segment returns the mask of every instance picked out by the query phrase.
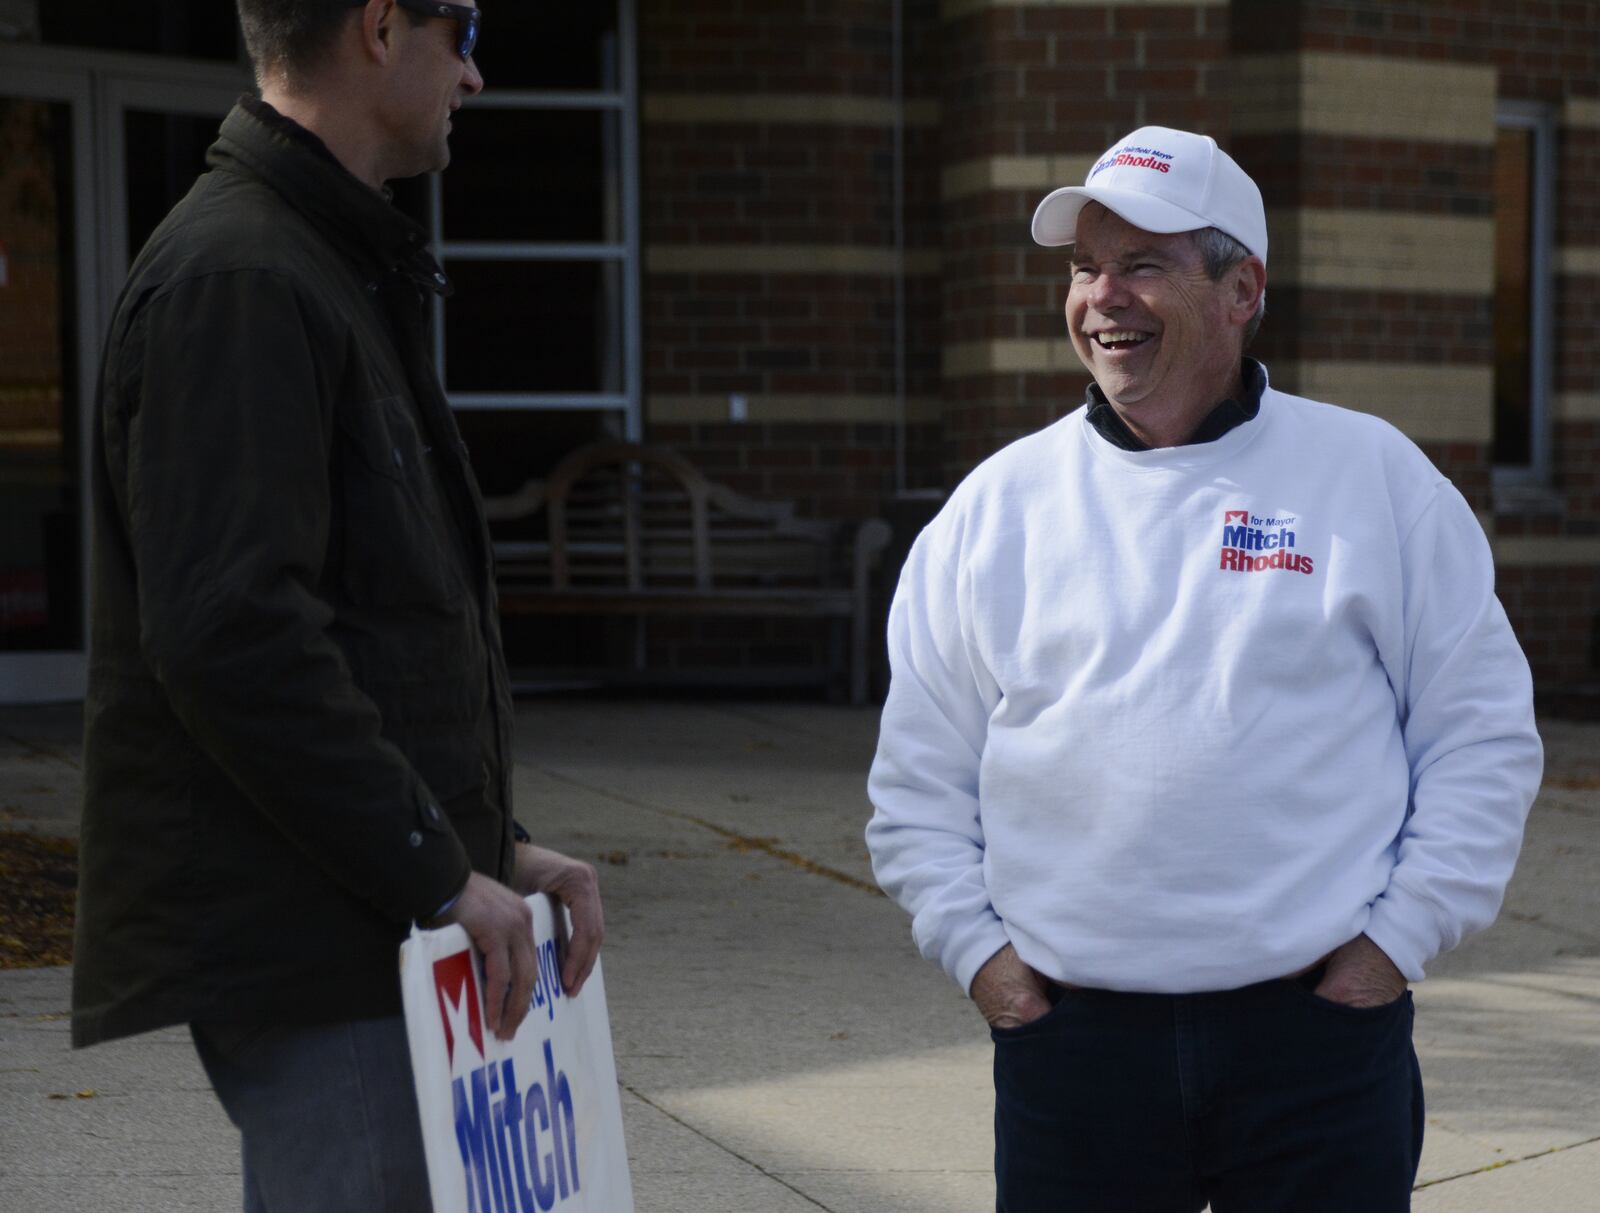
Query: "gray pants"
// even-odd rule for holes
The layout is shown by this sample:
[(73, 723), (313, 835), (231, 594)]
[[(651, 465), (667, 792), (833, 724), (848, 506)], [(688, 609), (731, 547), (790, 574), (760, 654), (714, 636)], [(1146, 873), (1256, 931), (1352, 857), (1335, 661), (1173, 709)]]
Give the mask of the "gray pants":
[(202, 1063), (227, 1114), (242, 1134), (243, 1213), (431, 1213), (432, 1209), (404, 1021), (395, 1017), (308, 1027), (264, 1024), (191, 1023), (191, 1032)]

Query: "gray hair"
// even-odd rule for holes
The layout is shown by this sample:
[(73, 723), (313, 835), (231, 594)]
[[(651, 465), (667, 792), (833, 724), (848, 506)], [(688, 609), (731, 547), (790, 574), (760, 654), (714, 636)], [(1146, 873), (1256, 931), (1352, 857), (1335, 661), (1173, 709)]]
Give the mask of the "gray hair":
[[(1189, 232), (1192, 243), (1200, 255), (1205, 273), (1214, 281), (1219, 281), (1225, 273), (1253, 254), (1239, 241), (1216, 227), (1207, 227)], [(1254, 314), (1245, 327), (1243, 345), (1248, 348), (1260, 327), (1265, 314), (1266, 296), (1263, 290)]]

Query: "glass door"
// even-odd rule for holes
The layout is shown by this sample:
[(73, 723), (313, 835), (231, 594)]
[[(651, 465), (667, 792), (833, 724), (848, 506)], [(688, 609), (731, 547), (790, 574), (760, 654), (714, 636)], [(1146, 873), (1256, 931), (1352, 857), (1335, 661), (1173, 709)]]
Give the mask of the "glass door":
[(98, 276), (95, 262), (92, 137), (88, 79), (82, 76), (8, 64), (0, 82), (0, 702), (81, 698), (84, 683), (85, 523), (85, 398), (92, 393), (97, 350)]
[(99, 353), (109, 315), (133, 254), (203, 168), (203, 155), (228, 107), (250, 84), (242, 68), (133, 56), (0, 45), (0, 704), (82, 698), (85, 687), (89, 425)]
[(237, 98), (249, 88), (249, 79), (235, 69), (186, 66), (185, 78), (121, 75), (104, 77), (99, 88), (99, 123), (103, 144), (103, 208), (109, 219), (102, 232), (102, 255), (108, 288), (106, 302), (109, 309), (133, 259), (168, 211), (182, 198), (204, 169), (204, 152), (215, 141), (221, 121)]

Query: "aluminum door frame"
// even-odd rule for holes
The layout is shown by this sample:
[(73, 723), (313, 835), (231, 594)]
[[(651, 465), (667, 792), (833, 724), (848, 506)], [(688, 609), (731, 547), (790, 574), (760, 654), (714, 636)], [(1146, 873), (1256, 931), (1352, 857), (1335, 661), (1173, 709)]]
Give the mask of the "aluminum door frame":
[(0, 654), (0, 704), (81, 700), (86, 690), (88, 634), (91, 414), (100, 354), (114, 302), (128, 268), (127, 183), (122, 115), (131, 108), (220, 117), (252, 83), (244, 65), (212, 64), (153, 56), (8, 43), (0, 45), (0, 95), (70, 104), (72, 116), (74, 194), (71, 239), (77, 290), (77, 323), (78, 425), (81, 614), (85, 630), (79, 649)]
[[(13, 48), (0, 46), (0, 96), (70, 105), (73, 173), (72, 229), (67, 235), (76, 277), (76, 371), (80, 390), (78, 400), (63, 401), (63, 407), (78, 409), (79, 514), (81, 519), (79, 560), (82, 618), (87, 622), (89, 483), (87, 474), (89, 445), (88, 404), (93, 395), (99, 354), (100, 278), (95, 240), (96, 176), (91, 84), (85, 73), (60, 70), (10, 54)], [(85, 690), (87, 637), (76, 651), (0, 652), (0, 703), (48, 702), (81, 699)]]

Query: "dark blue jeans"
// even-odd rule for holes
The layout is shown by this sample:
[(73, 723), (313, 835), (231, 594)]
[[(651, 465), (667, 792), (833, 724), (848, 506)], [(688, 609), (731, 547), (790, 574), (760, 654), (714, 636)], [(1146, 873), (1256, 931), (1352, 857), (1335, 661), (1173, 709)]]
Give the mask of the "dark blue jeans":
[(305, 1027), (264, 1024), (191, 1024), (191, 1032), (202, 1063), (223, 1106), (242, 1136), (243, 1210), (250, 1213), (431, 1213), (432, 1206), (404, 1020), (398, 1017)]
[(997, 1213), (1199, 1213), (1209, 1200), (1214, 1213), (1399, 1213), (1408, 1209), (1422, 1144), (1424, 1110), (1420, 1075), (1411, 1041), (1413, 1010), (1410, 992), (1384, 1008), (1353, 1009), (1316, 997), (1314, 976), (1219, 993), (1164, 995), (1066, 991), (1047, 1015), (1020, 1028), (992, 1030), (995, 1048)]

